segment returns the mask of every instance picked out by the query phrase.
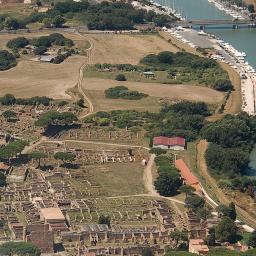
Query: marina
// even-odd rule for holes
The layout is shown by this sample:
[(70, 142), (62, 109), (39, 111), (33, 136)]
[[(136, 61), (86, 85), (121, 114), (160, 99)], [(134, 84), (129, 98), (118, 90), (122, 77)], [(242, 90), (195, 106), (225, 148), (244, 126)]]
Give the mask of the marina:
[[(237, 48), (237, 43), (235, 40), (231, 41), (225, 39), (225, 34), (226, 30), (222, 29), (217, 30), (212, 30), (208, 31), (189, 29), (179, 26), (172, 29), (163, 28), (174, 37), (192, 48), (198, 48), (196, 47), (213, 49), (217, 52), (209, 57), (229, 65), (239, 73), (241, 80), (242, 106), (242, 110), (252, 115), (256, 115), (256, 96), (255, 92), (256, 88), (256, 71), (255, 73), (256, 61), (252, 53), (243, 47), (247, 45), (244, 41), (247, 37), (244, 32), (242, 35), (243, 37), (241, 40), (241, 46)], [(159, 8), (162, 4), (163, 9), (179, 18), (180, 16), (184, 19), (205, 19), (206, 17), (209, 19), (227, 19), (232, 20), (232, 18), (240, 19), (244, 19), (248, 18), (248, 12), (243, 8), (233, 5), (229, 5), (229, 9), (218, 1), (208, 0), (200, 0), (188, 1), (184, 0), (176, 1), (168, 1), (159, 0), (158, 4), (151, 2)], [(256, 41), (256, 31), (253, 29), (245, 29)], [(230, 34), (238, 36), (240, 32), (245, 30), (231, 30)], [(185, 14), (185, 16), (174, 10), (175, 5), (177, 9), (182, 10)], [(206, 10), (199, 12), (196, 9), (198, 3), (199, 10)], [(253, 52), (255, 52), (254, 47), (253, 48)], [(254, 60), (252, 64), (252, 59)]]

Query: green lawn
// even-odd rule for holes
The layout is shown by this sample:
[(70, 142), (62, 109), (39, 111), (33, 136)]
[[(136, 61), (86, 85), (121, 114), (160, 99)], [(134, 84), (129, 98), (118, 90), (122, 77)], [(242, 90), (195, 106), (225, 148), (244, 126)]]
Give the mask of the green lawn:
[(103, 165), (99, 168), (95, 168), (94, 175), (93, 173), (93, 178), (102, 188), (105, 191), (111, 196), (128, 195), (140, 194), (145, 192), (143, 184), (143, 167), (138, 163), (116, 163), (114, 164), (107, 164)]

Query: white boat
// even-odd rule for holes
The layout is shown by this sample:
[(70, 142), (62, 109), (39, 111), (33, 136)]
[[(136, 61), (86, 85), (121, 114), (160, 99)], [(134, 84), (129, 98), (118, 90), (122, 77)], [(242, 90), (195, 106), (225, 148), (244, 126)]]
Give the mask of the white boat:
[(198, 35), (203, 36), (207, 36), (208, 34), (201, 30), (202, 31), (198, 32)]

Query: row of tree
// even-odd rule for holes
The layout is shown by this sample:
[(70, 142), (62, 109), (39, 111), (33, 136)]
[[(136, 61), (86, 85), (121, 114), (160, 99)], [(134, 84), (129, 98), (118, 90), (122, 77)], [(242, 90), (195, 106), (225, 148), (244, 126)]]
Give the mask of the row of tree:
[(29, 98), (15, 98), (15, 96), (11, 94), (6, 94), (2, 97), (0, 97), (0, 104), (5, 105), (16, 105), (14, 104), (21, 105), (29, 105), (33, 106), (40, 105), (49, 106), (52, 101), (52, 99), (45, 96), (39, 97), (41, 96), (37, 96)]

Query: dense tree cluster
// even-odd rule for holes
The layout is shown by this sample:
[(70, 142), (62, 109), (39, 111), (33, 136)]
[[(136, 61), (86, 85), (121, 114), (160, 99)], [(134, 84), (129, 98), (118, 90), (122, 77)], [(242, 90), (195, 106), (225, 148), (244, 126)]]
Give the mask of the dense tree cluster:
[(22, 152), (25, 147), (28, 143), (26, 141), (20, 140), (17, 140), (10, 142), (6, 145), (0, 148), (0, 158), (4, 159), (8, 159), (14, 157), (15, 157)]
[(237, 216), (236, 212), (235, 205), (232, 201), (228, 206), (224, 205), (219, 205), (218, 207), (218, 211), (221, 216), (225, 216), (228, 217), (233, 220), (236, 220), (236, 216)]
[(16, 66), (17, 64), (17, 62), (15, 56), (11, 53), (5, 50), (0, 50), (0, 71), (8, 70), (9, 69)]
[(25, 27), (28, 24), (38, 22), (43, 23), (47, 27), (61, 27), (66, 21), (72, 19), (87, 25), (89, 29), (110, 30), (118, 30), (133, 29), (135, 24), (139, 24), (147, 22), (153, 22), (158, 26), (167, 25), (175, 20), (175, 18), (168, 15), (158, 14), (152, 11), (150, 11), (135, 9), (131, 4), (122, 2), (103, 2), (96, 4), (95, 3), (91, 4), (84, 0), (80, 2), (74, 2), (70, 0), (60, 2), (56, 2), (54, 6), (45, 13), (41, 13), (35, 12), (30, 15), (19, 20), (8, 17), (2, 17), (2, 22), (0, 18), (0, 28), (13, 29), (17, 29)]
[(159, 113), (139, 112), (130, 110), (122, 111), (120, 110), (108, 112), (99, 112), (85, 119), (85, 122), (100, 126), (107, 126), (111, 125), (119, 128), (142, 127), (148, 131), (147, 136), (151, 138), (154, 136), (162, 135), (165, 136), (178, 136), (185, 137), (187, 141), (192, 141), (198, 138), (200, 131), (204, 125), (204, 120), (206, 115), (211, 114), (206, 104), (200, 102), (196, 103), (185, 101), (184, 102), (176, 103), (172, 105), (167, 105), (163, 107)]
[(194, 103), (186, 101), (180, 103), (176, 103), (172, 105), (167, 105), (162, 108), (159, 114), (155, 115), (153, 119), (146, 129), (149, 131), (149, 136), (154, 137), (152, 136), (158, 135), (169, 136), (178, 136), (185, 137), (187, 141), (191, 141), (195, 140), (198, 136), (200, 131), (204, 125), (205, 116), (209, 114), (210, 112), (206, 104), (198, 102), (199, 103)]
[(33, 244), (25, 242), (7, 242), (1, 245), (0, 246), (0, 254), (3, 255), (7, 255), (9, 256), (14, 255), (21, 256), (25, 255), (30, 256), (40, 256), (41, 254), (41, 253), (38, 247), (37, 247)]
[(87, 123), (92, 123), (97, 126), (107, 126), (111, 125), (115, 126), (119, 128), (128, 128), (138, 126), (142, 126), (155, 114), (139, 112), (131, 110), (123, 110), (125, 111), (119, 110), (114, 110), (116, 111), (105, 112), (101, 111), (96, 113), (96, 114), (86, 118), (84, 121)]
[(12, 39), (8, 41), (7, 46), (7, 47), (11, 49), (16, 48), (16, 49), (23, 48), (29, 44), (29, 40), (24, 37), (17, 37), (19, 38)]
[(196, 214), (198, 218), (206, 220), (209, 217), (210, 213), (209, 208), (208, 210), (207, 206), (205, 202), (205, 199), (195, 194), (190, 193), (186, 198), (185, 200), (186, 206), (189, 210)]
[(131, 100), (138, 100), (148, 96), (147, 94), (141, 93), (137, 91), (130, 91), (127, 87), (123, 86), (115, 86), (117, 87), (110, 88), (106, 90), (105, 91), (105, 96), (108, 98), (117, 99), (119, 98)]
[(160, 195), (165, 196), (173, 196), (177, 194), (179, 189), (182, 184), (182, 179), (181, 181), (180, 175), (178, 171), (171, 163), (171, 159), (167, 156), (165, 156), (161, 155), (161, 156), (156, 157), (155, 163), (156, 163), (158, 171), (158, 176), (154, 184), (156, 189), (159, 193)]
[(52, 100), (52, 99), (45, 96), (40, 97), (38, 96), (33, 97), (29, 98), (15, 98), (15, 96), (11, 94), (7, 94), (0, 98), (0, 103), (3, 105), (15, 105), (13, 104), (22, 105), (32, 105), (30, 106), (40, 105), (49, 106), (49, 105)]
[(216, 239), (222, 242), (228, 242), (233, 243), (237, 241), (238, 239), (237, 227), (232, 219), (226, 216), (224, 216), (215, 228), (215, 231)]
[(173, 77), (178, 76), (180, 82), (186, 82), (197, 81), (202, 84), (205, 84), (217, 90), (225, 91), (229, 89), (232, 89), (232, 85), (228, 79), (228, 75), (219, 65), (215, 60), (210, 59), (202, 57), (186, 52), (179, 52), (175, 53), (166, 51), (155, 54), (150, 54), (145, 57), (141, 59), (140, 63), (146, 66), (153, 71), (155, 70), (166, 71)]
[(48, 127), (50, 125), (72, 125), (74, 121), (77, 121), (77, 119), (76, 115), (70, 112), (61, 112), (53, 111), (49, 111), (41, 115), (35, 123), (36, 126), (44, 127)]
[(245, 113), (242, 113), (236, 116), (227, 115), (222, 119), (216, 122), (210, 123), (203, 128), (201, 132), (202, 137), (206, 139), (211, 142), (206, 152), (206, 160), (209, 167), (218, 174), (222, 174), (230, 176), (239, 175), (243, 173), (248, 165), (249, 159), (249, 154), (256, 140), (255, 136), (256, 126), (256, 118)]
[(75, 44), (72, 40), (65, 37), (62, 34), (58, 33), (53, 33), (48, 36), (42, 36), (38, 38), (34, 38), (29, 40), (27, 38), (23, 37), (19, 37), (9, 40), (7, 44), (7, 47), (13, 50), (24, 48), (26, 46), (30, 44), (36, 46), (36, 48), (33, 52), (37, 55), (43, 54), (46, 50), (47, 52), (47, 48), (53, 45), (71, 47)]

